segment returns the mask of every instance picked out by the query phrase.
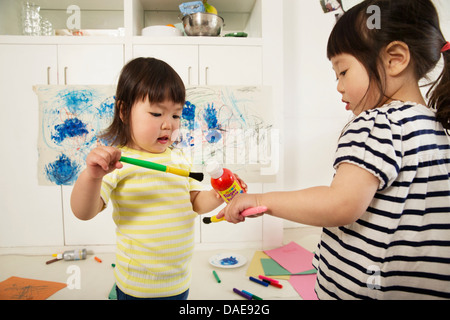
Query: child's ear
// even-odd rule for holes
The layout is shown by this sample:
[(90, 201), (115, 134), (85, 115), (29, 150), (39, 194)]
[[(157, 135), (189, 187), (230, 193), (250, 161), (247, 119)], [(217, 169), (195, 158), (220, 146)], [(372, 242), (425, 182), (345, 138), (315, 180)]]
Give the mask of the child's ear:
[(393, 41), (386, 46), (383, 52), (383, 59), (387, 74), (391, 76), (397, 76), (403, 72), (409, 65), (411, 60), (409, 48), (407, 44), (401, 41)]
[(124, 122), (124, 116), (123, 103), (120, 99), (119, 101), (118, 99), (117, 104), (119, 115), (119, 116), (122, 122)]

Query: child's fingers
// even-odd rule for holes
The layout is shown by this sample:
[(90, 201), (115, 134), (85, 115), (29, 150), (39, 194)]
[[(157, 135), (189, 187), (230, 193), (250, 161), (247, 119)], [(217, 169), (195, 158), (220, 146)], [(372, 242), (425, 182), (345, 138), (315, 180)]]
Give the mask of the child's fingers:
[(248, 188), (246, 183), (236, 174), (234, 174), (237, 179), (239, 182), (239, 183), (244, 190), (247, 191), (247, 187)]
[(222, 209), (216, 216), (217, 219), (222, 219), (220, 218), (224, 217), (225, 213), (224, 215), (224, 209)]
[(96, 165), (102, 168), (106, 172), (119, 168), (124, 167), (119, 161), (121, 154), (120, 150), (112, 147), (98, 147), (91, 151), (86, 160), (87, 165), (96, 166)]

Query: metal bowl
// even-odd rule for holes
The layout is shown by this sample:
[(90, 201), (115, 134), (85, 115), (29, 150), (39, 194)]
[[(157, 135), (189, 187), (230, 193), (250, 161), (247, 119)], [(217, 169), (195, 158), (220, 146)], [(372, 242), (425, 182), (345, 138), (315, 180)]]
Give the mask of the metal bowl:
[(185, 15), (182, 19), (183, 24), (185, 32), (189, 36), (219, 36), (224, 25), (224, 19), (216, 14), (199, 12), (197, 13)]

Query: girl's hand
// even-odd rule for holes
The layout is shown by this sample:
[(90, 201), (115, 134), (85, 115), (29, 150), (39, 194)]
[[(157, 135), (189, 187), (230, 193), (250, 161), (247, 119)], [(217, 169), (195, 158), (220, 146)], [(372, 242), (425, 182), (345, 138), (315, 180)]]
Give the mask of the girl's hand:
[(247, 191), (247, 189), (248, 187), (244, 181), (236, 174), (233, 175), (237, 178), (237, 179), (240, 185), (244, 190), (246, 193)]
[(115, 170), (123, 167), (123, 164), (119, 160), (121, 156), (121, 151), (117, 148), (106, 146), (102, 146), (94, 149), (89, 153), (86, 159), (86, 171), (89, 176), (94, 179), (100, 179), (107, 174)]
[(219, 219), (223, 217), (229, 222), (233, 223), (237, 223), (245, 221), (245, 217), (241, 216), (241, 212), (248, 208), (260, 206), (258, 199), (258, 194), (249, 194), (245, 193), (236, 195), (228, 205), (217, 214), (217, 218)]

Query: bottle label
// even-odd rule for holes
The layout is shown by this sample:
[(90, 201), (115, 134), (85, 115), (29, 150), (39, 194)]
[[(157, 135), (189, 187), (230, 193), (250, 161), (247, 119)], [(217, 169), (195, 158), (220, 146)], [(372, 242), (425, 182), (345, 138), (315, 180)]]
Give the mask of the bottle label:
[(234, 181), (231, 186), (227, 189), (222, 191), (219, 191), (219, 193), (222, 197), (224, 200), (224, 201), (228, 203), (234, 196), (240, 193), (244, 193), (243, 189), (240, 186), (237, 181)]

